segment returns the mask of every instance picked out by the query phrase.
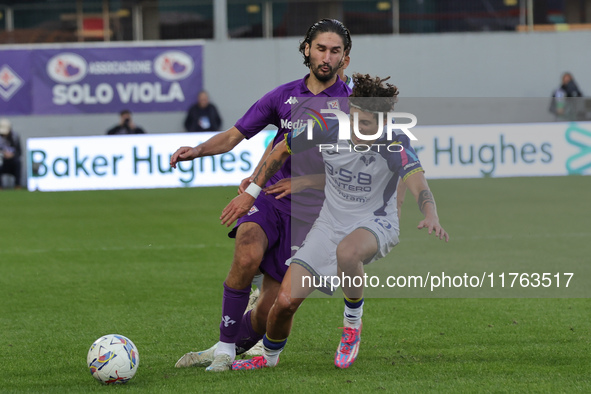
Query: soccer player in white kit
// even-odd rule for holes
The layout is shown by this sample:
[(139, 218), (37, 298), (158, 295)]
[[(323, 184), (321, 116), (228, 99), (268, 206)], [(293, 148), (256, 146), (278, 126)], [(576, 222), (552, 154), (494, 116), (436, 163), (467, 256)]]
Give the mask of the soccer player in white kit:
[[(317, 131), (311, 139), (304, 129), (286, 134), (285, 142), (278, 143), (261, 167), (253, 183), (261, 187), (293, 152), (292, 164), (297, 162), (297, 154), (308, 149), (319, 149), (322, 153), (326, 171), (325, 201), (319, 216), (302, 245), (293, 257), (276, 299), (269, 313), (263, 355), (247, 360), (236, 360), (231, 369), (256, 369), (275, 366), (287, 340), (295, 312), (306, 297), (316, 289), (332, 294), (332, 277), (364, 278), (364, 266), (385, 256), (398, 242), (398, 220), (396, 204), (396, 189), (399, 177), (415, 197), (424, 216), (417, 228), (427, 228), (428, 232), (447, 242), (450, 236), (440, 225), (434, 199), (424, 176), (424, 171), (406, 135), (401, 134), (388, 141), (386, 132), (369, 141), (361, 138), (351, 131), (355, 128), (366, 138), (386, 129), (387, 113), (393, 109), (398, 91), (396, 87), (378, 78), (355, 74), (353, 93), (349, 100), (351, 124), (350, 139), (339, 139), (339, 125), (329, 120), (325, 125), (327, 130)], [(343, 333), (333, 361), (338, 368), (348, 368), (355, 360), (359, 350), (363, 308), (363, 285), (354, 280), (341, 282), (345, 304)], [(222, 221), (229, 223), (248, 212), (254, 200), (252, 196), (242, 194), (234, 199), (222, 212)]]

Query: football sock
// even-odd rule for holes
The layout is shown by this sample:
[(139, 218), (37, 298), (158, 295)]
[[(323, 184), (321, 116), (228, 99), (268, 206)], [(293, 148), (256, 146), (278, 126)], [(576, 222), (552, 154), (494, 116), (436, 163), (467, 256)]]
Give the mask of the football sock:
[(217, 347), (214, 352), (214, 357), (222, 353), (230, 355), (234, 359), (236, 355), (235, 347), (235, 343), (220, 342), (222, 341), (218, 342)]
[(277, 340), (269, 339), (266, 334), (263, 338), (263, 346), (264, 344), (263, 354), (268, 366), (272, 367), (276, 366), (278, 362), (279, 356), (285, 345), (287, 341), (287, 338), (282, 340)]
[(344, 321), (347, 326), (355, 328), (359, 328), (361, 325), (361, 319), (363, 312), (363, 306), (364, 300), (363, 298), (357, 299), (350, 299), (346, 297), (344, 299), (345, 304), (344, 317)]
[(222, 307), (222, 317), (220, 325), (220, 342), (231, 343), (235, 343), (243, 315), (248, 303), (251, 286), (250, 285), (244, 289), (239, 290), (230, 288), (224, 282), (224, 287)]
[(244, 314), (239, 328), (238, 334), (236, 338), (236, 354), (241, 354), (247, 351), (255, 345), (264, 335), (258, 333), (253, 329), (251, 319), (251, 310)]
[(256, 286), (259, 290), (262, 288), (263, 276), (265, 276), (261, 273), (256, 275), (255, 275), (252, 282), (252, 286)]

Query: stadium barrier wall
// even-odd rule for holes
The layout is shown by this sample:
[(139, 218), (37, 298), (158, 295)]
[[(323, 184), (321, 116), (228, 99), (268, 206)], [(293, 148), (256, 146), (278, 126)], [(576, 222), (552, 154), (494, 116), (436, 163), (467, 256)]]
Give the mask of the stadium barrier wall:
[(179, 163), (176, 169), (172, 169), (169, 164), (171, 155), (181, 146), (196, 146), (217, 133), (205, 133), (79, 137), (37, 138), (28, 139), (27, 144), (28, 190), (35, 191), (100, 190), (146, 188), (171, 188), (176, 187), (238, 185), (241, 180), (251, 175), (270, 140), (276, 133), (262, 132), (249, 140), (245, 140), (230, 152), (212, 157), (199, 158), (193, 161)]
[[(191, 187), (206, 186), (238, 185), (242, 179), (251, 175), (267, 145), (274, 135), (274, 131), (265, 131), (253, 138), (242, 142), (233, 151), (220, 155), (179, 163), (177, 170), (169, 167), (170, 155), (179, 147), (185, 145), (194, 146), (210, 138), (214, 133), (171, 134), (120, 136), (30, 138), (27, 142), (28, 189), (42, 191)], [(571, 123), (558, 123), (440, 126), (425, 126), (413, 128), (413, 132), (419, 139), (413, 143), (429, 179), (448, 178), (591, 175), (591, 122)]]
[(591, 175), (591, 122), (572, 123), (568, 122), (550, 123), (504, 124), (445, 126), (426, 126), (413, 128), (413, 133), (419, 138), (413, 145), (429, 178), (460, 178), (585, 175)]

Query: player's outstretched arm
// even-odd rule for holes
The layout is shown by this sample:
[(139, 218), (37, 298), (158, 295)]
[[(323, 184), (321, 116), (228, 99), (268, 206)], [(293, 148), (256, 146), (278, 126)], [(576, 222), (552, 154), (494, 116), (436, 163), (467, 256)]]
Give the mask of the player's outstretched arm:
[(422, 221), (419, 222), (418, 229), (427, 228), (429, 234), (435, 233), (438, 238), (448, 242), (449, 236), (445, 230), (440, 225), (435, 202), (433, 195), (430, 190), (423, 172), (418, 172), (409, 176), (404, 182), (415, 198), (419, 206), (419, 208), (425, 217)]
[[(247, 213), (253, 205), (257, 195), (268, 181), (284, 164), (290, 154), (286, 143), (283, 142), (276, 145), (275, 147), (261, 165), (250, 186), (245, 190), (246, 192), (239, 195), (232, 200), (224, 209), (220, 218), (221, 224), (229, 226), (237, 219), (241, 217)], [(252, 191), (248, 190), (252, 187)]]
[(203, 143), (195, 147), (184, 146), (180, 148), (171, 156), (170, 165), (172, 168), (176, 168), (177, 163), (181, 161), (189, 161), (199, 157), (215, 155), (228, 152), (241, 142), (245, 137), (235, 126), (226, 131), (215, 135)]

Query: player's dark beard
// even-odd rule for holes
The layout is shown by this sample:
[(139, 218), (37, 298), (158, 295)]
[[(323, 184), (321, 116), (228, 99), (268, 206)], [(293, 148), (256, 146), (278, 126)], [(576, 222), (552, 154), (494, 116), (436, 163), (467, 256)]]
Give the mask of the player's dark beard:
[[(321, 64), (312, 70), (315, 76), (319, 81), (324, 82), (331, 81), (329, 80), (333, 79), (338, 69), (338, 66), (335, 70), (329, 65)], [(320, 69), (325, 66), (329, 67), (329, 72), (326, 74), (321, 73)]]

